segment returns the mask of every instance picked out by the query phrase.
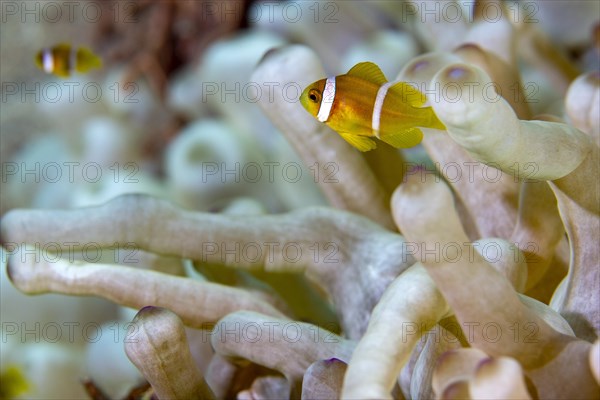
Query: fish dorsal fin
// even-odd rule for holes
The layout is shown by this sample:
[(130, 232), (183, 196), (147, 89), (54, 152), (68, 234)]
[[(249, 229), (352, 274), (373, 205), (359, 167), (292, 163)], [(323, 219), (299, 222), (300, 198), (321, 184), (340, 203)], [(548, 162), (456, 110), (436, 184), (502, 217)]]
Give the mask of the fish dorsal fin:
[(351, 133), (345, 132), (338, 132), (342, 137), (345, 140), (354, 147), (358, 149), (363, 152), (365, 152), (377, 148), (375, 141), (365, 136), (356, 135)]
[(394, 84), (388, 89), (388, 93), (392, 92), (399, 96), (407, 103), (413, 107), (419, 108), (423, 106), (427, 100), (426, 96), (415, 87), (405, 82), (399, 82)]
[(54, 51), (63, 51), (68, 53), (71, 49), (71, 45), (67, 43), (60, 43), (51, 48)]
[(348, 71), (346, 75), (358, 77), (378, 85), (382, 85), (387, 82), (386, 77), (377, 65), (371, 62), (363, 62), (357, 64)]

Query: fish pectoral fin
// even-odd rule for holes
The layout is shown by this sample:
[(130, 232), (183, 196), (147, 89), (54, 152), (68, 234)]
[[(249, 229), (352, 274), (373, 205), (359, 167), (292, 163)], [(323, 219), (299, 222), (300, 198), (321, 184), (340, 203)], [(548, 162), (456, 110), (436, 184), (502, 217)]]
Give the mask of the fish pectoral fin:
[(413, 147), (417, 145), (422, 141), (423, 135), (422, 131), (417, 128), (404, 128), (396, 131), (390, 132), (381, 133), (380, 139), (385, 142), (396, 148), (408, 148)]
[(368, 137), (354, 134), (346, 132), (338, 132), (342, 138), (354, 147), (363, 152), (369, 151), (374, 149), (377, 147), (376, 142)]
[(346, 75), (354, 76), (368, 81), (374, 83), (378, 85), (382, 85), (388, 81), (385, 76), (379, 67), (375, 64), (371, 62), (363, 62), (357, 64), (348, 71)]

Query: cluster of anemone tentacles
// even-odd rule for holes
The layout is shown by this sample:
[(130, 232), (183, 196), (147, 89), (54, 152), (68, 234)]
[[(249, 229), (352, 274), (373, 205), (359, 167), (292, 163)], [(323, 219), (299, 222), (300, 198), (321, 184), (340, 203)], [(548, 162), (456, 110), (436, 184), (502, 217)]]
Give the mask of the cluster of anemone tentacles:
[[(185, 211), (165, 201), (143, 195), (123, 195), (99, 207), (61, 211), (12, 210), (2, 220), (2, 236), (4, 243), (93, 242), (106, 247), (136, 243), (143, 252), (216, 264), (242, 270), (303, 273), (321, 287), (337, 311), (341, 327), (339, 335), (307, 322), (295, 321), (292, 311), (273, 293), (255, 287), (231, 286), (124, 266), (75, 262), (36, 262), (14, 250), (8, 262), (9, 276), (16, 287), (29, 294), (52, 292), (103, 297), (125, 306), (141, 309), (134, 320), (138, 339), (125, 344), (125, 350), (160, 398), (284, 397), (321, 398), (557, 398), (598, 396), (600, 347), (597, 336), (600, 326), (598, 279), (600, 223), (600, 123), (593, 102), (597, 105), (600, 82), (597, 72), (583, 75), (570, 84), (564, 100), (570, 123), (546, 115), (533, 121), (523, 96), (490, 99), (489, 92), (471, 89), (494, 86), (496, 92), (508, 93), (521, 81), (510, 48), (488, 51), (484, 37), (479, 44), (468, 43), (451, 52), (425, 54), (409, 62), (397, 78), (424, 85), (431, 94), (439, 87), (452, 88), (473, 96), (429, 96), (429, 101), (448, 132), (426, 130), (423, 144), (430, 158), (440, 165), (468, 165), (473, 180), (423, 173), (421, 169), (407, 170), (401, 155), (383, 147), (369, 162), (327, 127), (314, 120), (297, 104), (280, 97), (259, 100), (264, 112), (296, 148), (306, 165), (335, 161), (339, 167), (338, 184), (320, 184), (332, 208), (309, 208), (279, 215), (239, 216)], [(296, 45), (269, 52), (254, 71), (253, 81), (307, 84), (325, 76), (320, 60), (308, 47)], [(222, 251), (254, 243), (297, 243), (303, 256), (293, 264), (279, 253), (263, 253), (254, 259), (229, 257)], [(208, 331), (214, 353), (205, 371), (197, 368), (183, 326)], [(313, 243), (336, 243), (338, 251), (334, 264), (314, 255)], [(201, 243), (224, 243), (218, 251), (207, 252)], [(226, 334), (247, 326), (246, 335)], [(485, 247), (499, 250), (492, 257)]]

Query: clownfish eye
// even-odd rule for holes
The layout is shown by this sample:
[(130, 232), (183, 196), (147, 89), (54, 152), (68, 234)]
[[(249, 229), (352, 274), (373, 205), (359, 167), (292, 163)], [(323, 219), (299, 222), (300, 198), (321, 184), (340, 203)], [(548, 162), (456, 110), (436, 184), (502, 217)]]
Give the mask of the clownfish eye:
[(321, 96), (320, 92), (316, 89), (311, 89), (308, 94), (308, 97), (312, 102), (316, 103), (320, 102)]

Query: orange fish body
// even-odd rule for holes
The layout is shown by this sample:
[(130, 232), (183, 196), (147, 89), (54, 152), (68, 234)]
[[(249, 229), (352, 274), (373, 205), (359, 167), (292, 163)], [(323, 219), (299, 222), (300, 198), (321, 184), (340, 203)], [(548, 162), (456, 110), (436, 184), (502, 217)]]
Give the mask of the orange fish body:
[(347, 74), (320, 80), (310, 85), (303, 91), (300, 100), (305, 109), (320, 121), (326, 124), (337, 132), (352, 145), (362, 151), (367, 151), (376, 148), (375, 137), (397, 148), (413, 147), (421, 142), (423, 135), (419, 127), (445, 129), (444, 125), (440, 122), (431, 107), (422, 107), (426, 100), (424, 95), (412, 86), (404, 82), (389, 83), (381, 71), (374, 63), (367, 62), (357, 64)]
[(100, 58), (93, 53), (90, 49), (84, 47), (77, 49), (72, 48), (70, 44), (63, 43), (50, 48), (45, 48), (39, 51), (35, 60), (38, 67), (46, 72), (65, 78), (69, 77), (72, 72), (85, 73), (94, 68), (99, 68), (102, 64)]

